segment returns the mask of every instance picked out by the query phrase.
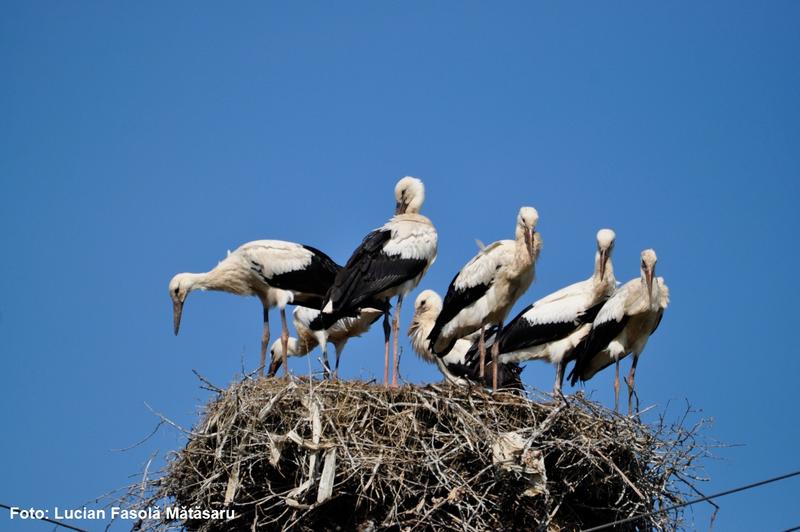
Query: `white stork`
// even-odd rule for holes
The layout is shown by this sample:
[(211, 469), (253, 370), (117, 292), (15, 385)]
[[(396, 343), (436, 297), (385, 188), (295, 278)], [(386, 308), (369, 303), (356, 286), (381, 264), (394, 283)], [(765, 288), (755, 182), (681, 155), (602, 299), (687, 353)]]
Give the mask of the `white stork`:
[[(430, 351), (428, 337), (442, 308), (442, 299), (434, 290), (425, 290), (416, 297), (414, 315), (408, 333), (413, 349), (423, 360), (435, 364), (448, 382), (458, 385), (465, 386), (474, 381), (487, 386), (491, 385), (485, 372), (479, 370), (479, 358), (477, 348), (479, 333), (473, 333), (457, 340), (445, 356), (439, 357)], [(500, 364), (498, 375), (498, 385), (502, 388), (522, 389), (520, 377), (521, 369), (517, 363)], [(488, 331), (487, 341), (491, 346), (498, 328), (493, 327)]]
[[(320, 319), (311, 324), (314, 329), (326, 328), (343, 316), (352, 314), (362, 308), (367, 300), (388, 300), (397, 295), (397, 300), (393, 323), (393, 369), (392, 386), (397, 387), (398, 369), (398, 342), (399, 320), (403, 297), (415, 288), (427, 270), (435, 260), (437, 252), (438, 235), (430, 220), (419, 213), (425, 197), (423, 182), (413, 177), (403, 177), (395, 186), (396, 207), (395, 216), (384, 225), (368, 234), (352, 254), (345, 267), (339, 272), (327, 296)], [(389, 313), (388, 305), (384, 315), (385, 350), (384, 385), (389, 386)]]
[(601, 307), (617, 288), (611, 258), (615, 240), (615, 233), (609, 229), (601, 229), (597, 234), (597, 248), (593, 275), (588, 279), (565, 287), (533, 303), (521, 312), (503, 329), (498, 341), (500, 362), (522, 362), (530, 360), (546, 360), (556, 366), (556, 377), (554, 385), (554, 394), (563, 395), (561, 390), (565, 367), (574, 357), (576, 347), (590, 332), (591, 324)]
[(657, 259), (655, 251), (650, 248), (641, 252), (640, 277), (632, 280), (621, 286), (603, 306), (592, 323), (592, 330), (578, 354), (576, 363), (569, 377), (571, 384), (575, 384), (578, 380), (585, 381), (612, 363), (616, 366), (614, 389), (615, 395), (615, 410), (618, 410), (619, 382), (619, 361), (629, 354), (633, 354), (632, 364), (627, 382), (629, 394), (628, 400), (629, 414), (632, 410), (632, 397), (634, 393), (634, 379), (638, 358), (643, 351), (650, 336), (657, 329), (669, 301), (669, 291), (662, 277), (655, 278), (655, 270)]
[[(515, 240), (501, 240), (493, 243), (483, 249), (458, 272), (450, 284), (443, 303), (443, 307), (429, 336), (431, 351), (440, 356), (447, 354), (457, 340), (477, 330), (481, 331), (480, 346), (481, 362), (479, 366), (482, 375), (485, 357), (484, 327), (491, 324), (502, 324), (514, 304), (528, 288), (534, 279), (536, 261), (541, 249), (541, 238), (536, 229), (539, 214), (533, 207), (522, 207), (517, 215)], [(496, 379), (494, 374), (492, 387), (496, 388)], [(493, 374), (497, 371), (497, 365), (493, 365)], [(493, 351), (499, 346), (495, 342)], [(493, 360), (497, 359), (496, 352)]]
[(286, 304), (293, 304), (321, 308), (324, 297), (341, 267), (323, 252), (310, 246), (277, 240), (260, 240), (244, 244), (231, 253), (214, 268), (206, 273), (180, 273), (174, 276), (169, 284), (169, 292), (173, 302), (174, 318), (174, 333), (178, 335), (184, 302), (189, 293), (195, 290), (206, 290), (223, 291), (244, 296), (256, 296), (261, 300), (263, 307), (263, 328), (259, 370), (263, 373), (267, 348), (270, 336), (269, 325), (269, 308), (279, 306), (282, 324), (282, 341), (285, 351), (289, 337), (285, 313)]
[[(381, 304), (374, 307), (362, 308), (356, 317), (344, 317), (337, 321), (329, 329), (311, 330), (311, 324), (320, 314), (319, 310), (306, 307), (296, 307), (293, 312), (293, 323), (298, 336), (288, 338), (287, 356), (302, 356), (307, 354), (318, 345), (322, 351), (324, 370), (327, 376), (331, 376), (327, 353), (327, 342), (334, 343), (336, 359), (333, 376), (337, 376), (341, 352), (350, 338), (357, 337), (368, 331), (371, 325), (383, 315), (385, 310)], [(269, 374), (274, 375), (282, 363), (279, 354), (281, 340), (276, 340), (271, 347), (272, 362)]]

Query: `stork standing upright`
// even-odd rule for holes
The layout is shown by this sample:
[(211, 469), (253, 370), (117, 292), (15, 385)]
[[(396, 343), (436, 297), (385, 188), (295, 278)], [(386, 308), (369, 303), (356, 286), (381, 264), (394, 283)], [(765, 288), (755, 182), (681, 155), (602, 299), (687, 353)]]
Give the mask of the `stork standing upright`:
[(639, 356), (643, 351), (649, 338), (659, 325), (669, 301), (669, 291), (662, 277), (654, 277), (657, 258), (655, 250), (647, 249), (641, 252), (640, 277), (627, 282), (614, 293), (603, 306), (592, 323), (592, 329), (584, 345), (578, 354), (576, 363), (569, 377), (571, 384), (575, 384), (578, 380), (585, 381), (612, 363), (615, 363), (615, 410), (618, 410), (619, 384), (619, 361), (630, 353), (634, 355), (627, 383), (628, 387), (628, 411), (632, 413), (632, 399), (634, 392), (634, 378)]
[[(311, 324), (314, 329), (327, 328), (341, 317), (357, 311), (369, 300), (388, 300), (397, 295), (393, 324), (393, 367), (392, 386), (396, 388), (399, 368), (398, 344), (399, 318), (403, 299), (419, 282), (437, 256), (438, 235), (430, 220), (419, 213), (425, 197), (423, 182), (413, 177), (403, 177), (395, 186), (396, 209), (394, 217), (381, 227), (369, 233), (353, 253), (344, 268), (339, 272), (328, 294), (320, 318)], [(384, 317), (385, 353), (384, 384), (389, 385), (389, 310), (387, 305)]]
[[(448, 382), (463, 386), (475, 382), (486, 386), (491, 385), (485, 372), (480, 371), (479, 365), (480, 361), (476, 351), (479, 334), (473, 333), (457, 340), (445, 356), (439, 357), (431, 352), (428, 337), (442, 308), (442, 299), (434, 290), (425, 290), (416, 297), (413, 317), (408, 333), (413, 349), (423, 360), (435, 364)], [(502, 388), (513, 388), (520, 389), (522, 385), (519, 376), (521, 369), (517, 363), (509, 363), (498, 366), (498, 386)], [(493, 342), (498, 328), (494, 327), (487, 333), (488, 343)]]
[(321, 308), (324, 297), (341, 267), (323, 252), (310, 246), (278, 240), (259, 240), (244, 244), (231, 253), (214, 268), (206, 273), (179, 273), (172, 278), (169, 284), (169, 293), (173, 303), (174, 333), (178, 335), (183, 308), (187, 295), (194, 290), (207, 290), (222, 291), (244, 296), (256, 296), (261, 300), (263, 307), (263, 328), (259, 370), (263, 373), (267, 348), (270, 336), (269, 325), (269, 308), (279, 306), (282, 324), (281, 338), (285, 356), (289, 336), (285, 313), (286, 304), (293, 304)]
[[(302, 356), (307, 354), (318, 345), (322, 351), (324, 370), (326, 375), (330, 377), (331, 373), (327, 353), (327, 342), (334, 343), (336, 359), (335, 367), (332, 373), (333, 378), (338, 374), (339, 363), (341, 354), (346, 344), (350, 338), (357, 337), (368, 331), (371, 325), (383, 315), (385, 310), (385, 303), (373, 305), (378, 308), (369, 307), (361, 309), (357, 316), (345, 317), (338, 320), (329, 329), (311, 330), (311, 324), (320, 314), (320, 310), (304, 307), (296, 307), (293, 312), (293, 323), (298, 337), (289, 337), (287, 356)], [(277, 371), (281, 364), (281, 358), (275, 355), (280, 353), (280, 340), (276, 340), (271, 347), (272, 363), (268, 374), (274, 375)]]
[(596, 234), (597, 248), (595, 255), (593, 275), (588, 279), (565, 287), (535, 302), (524, 309), (504, 328), (497, 341), (500, 362), (519, 362), (541, 359), (556, 365), (556, 375), (553, 394), (563, 395), (561, 389), (565, 367), (573, 358), (576, 346), (590, 333), (592, 323), (600, 308), (616, 289), (616, 285), (611, 258), (616, 235), (611, 229), (602, 229)]
[[(500, 240), (484, 248), (459, 271), (453, 279), (444, 298), (443, 307), (429, 336), (431, 351), (440, 356), (445, 356), (458, 339), (480, 329), (480, 360), (479, 367), (482, 371), (485, 365), (485, 326), (496, 323), (501, 326), (514, 304), (532, 283), (535, 273), (535, 264), (541, 249), (541, 238), (536, 229), (539, 213), (532, 207), (521, 207), (516, 220), (515, 240)], [(497, 388), (497, 365), (493, 364), (493, 389)], [(497, 360), (498, 343), (493, 343), (494, 360)]]

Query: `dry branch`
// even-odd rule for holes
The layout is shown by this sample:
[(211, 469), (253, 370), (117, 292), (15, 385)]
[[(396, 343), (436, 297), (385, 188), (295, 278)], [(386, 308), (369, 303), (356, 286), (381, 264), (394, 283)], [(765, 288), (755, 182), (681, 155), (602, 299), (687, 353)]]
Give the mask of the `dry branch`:
[[(138, 523), (144, 529), (162, 530), (181, 527), (191, 530), (451, 530), (464, 532), (490, 530), (576, 530), (665, 507), (685, 499), (696, 460), (708, 452), (696, 437), (703, 423), (685, 429), (684, 418), (671, 426), (662, 419), (653, 426), (642, 424), (637, 418), (620, 416), (578, 395), (570, 397), (569, 406), (541, 395), (534, 399), (509, 393), (493, 394), (447, 386), (407, 386), (393, 392), (369, 383), (245, 378), (220, 393), (206, 406), (203, 418), (187, 436), (187, 447), (174, 453), (161, 477), (151, 481), (148, 496), (140, 498), (142, 485), (137, 483), (135, 506), (170, 505), (208, 509), (235, 509), (238, 518), (230, 521), (158, 521)], [(676, 512), (645, 519), (622, 530), (677, 529), (682, 515)]]

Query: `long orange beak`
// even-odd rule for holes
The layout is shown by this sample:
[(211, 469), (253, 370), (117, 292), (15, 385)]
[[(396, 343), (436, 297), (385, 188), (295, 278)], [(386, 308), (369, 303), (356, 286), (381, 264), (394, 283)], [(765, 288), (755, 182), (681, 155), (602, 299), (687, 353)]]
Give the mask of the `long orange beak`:
[(179, 301), (173, 301), (173, 312), (174, 330), (174, 334), (177, 336), (179, 332), (183, 306), (183, 302)]
[(529, 255), (532, 257), (534, 250), (535, 233), (535, 229), (531, 229), (525, 232), (525, 241)]
[(600, 279), (604, 279), (604, 274), (606, 270), (606, 263), (608, 256), (608, 251), (605, 249), (601, 249), (600, 252)]
[(651, 304), (652, 302), (652, 296), (653, 274), (653, 270), (648, 268), (645, 273), (646, 277), (647, 286), (648, 294), (648, 299)]

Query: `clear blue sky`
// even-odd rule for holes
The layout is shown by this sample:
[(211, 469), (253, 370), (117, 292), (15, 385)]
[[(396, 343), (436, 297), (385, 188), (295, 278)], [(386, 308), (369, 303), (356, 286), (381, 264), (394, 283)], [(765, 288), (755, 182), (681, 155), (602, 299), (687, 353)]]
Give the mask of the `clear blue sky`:
[[(189, 296), (180, 337), (173, 337), (167, 282), (179, 271), (205, 271), (241, 243), (264, 237), (311, 243), (343, 263), (365, 233), (391, 216), (395, 179), (410, 174), (424, 179), (429, 194), (423, 209), (440, 230), (439, 258), (419, 287), (444, 291), (454, 272), (476, 251), (475, 238), (486, 242), (511, 237), (517, 208), (526, 203), (538, 208), (544, 247), (535, 284), (514, 309), (591, 273), (595, 230), (612, 226), (618, 234), (614, 268), (622, 281), (637, 275), (639, 250), (653, 246), (672, 293), (672, 304), (640, 363), (637, 381), (644, 406), (690, 403), (716, 420), (709, 436), (739, 446), (721, 450), (707, 465), (707, 493), (800, 467), (796, 389), (800, 360), (796, 338), (798, 192), (800, 188), (800, 2), (503, 2), (368, 2), (238, 3), (180, 2), (4, 2), (0, 24), (0, 231), (0, 331), (2, 415), (0, 502), (45, 508), (75, 506), (133, 480), (152, 450), (168, 451), (184, 444), (180, 436), (167, 429), (142, 447), (123, 453), (110, 451), (141, 440), (157, 422), (144, 403), (189, 427), (209, 394), (199, 388), (192, 367), (220, 386), (257, 365), (261, 309), (257, 300), (210, 293)], [(776, 530), (800, 524), (799, 480), (721, 499), (717, 530)], [(379, 328), (349, 345), (342, 362), (345, 377), (381, 376), (382, 338)], [(412, 382), (430, 382), (438, 375), (416, 359), (404, 337), (403, 375)], [(549, 390), (554, 369), (534, 362), (524, 370), (525, 382)], [(611, 405), (612, 371), (587, 383), (596, 400)], [(0, 529), (45, 530), (41, 523), (10, 523), (1, 511)], [(693, 517), (698, 528), (707, 527), (708, 509), (699, 505)], [(305, 359), (293, 361), (294, 371), (307, 371)], [(409, 302), (402, 315), (404, 329), (413, 311)]]

